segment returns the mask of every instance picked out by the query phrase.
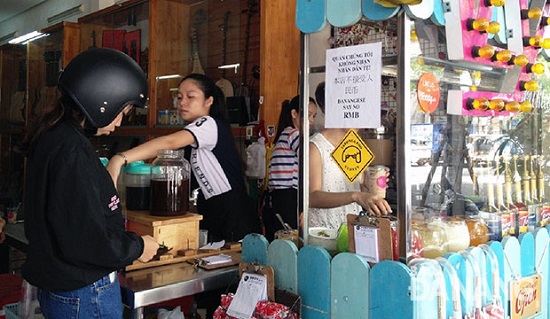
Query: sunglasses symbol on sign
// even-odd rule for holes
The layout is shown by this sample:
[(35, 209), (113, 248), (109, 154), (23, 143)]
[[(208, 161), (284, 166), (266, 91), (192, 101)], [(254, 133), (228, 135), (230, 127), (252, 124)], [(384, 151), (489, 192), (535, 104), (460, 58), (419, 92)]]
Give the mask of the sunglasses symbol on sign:
[(345, 163), (350, 157), (354, 158), (356, 163), (359, 164), (361, 161), (361, 153), (359, 149), (355, 146), (347, 146), (342, 153), (342, 161)]

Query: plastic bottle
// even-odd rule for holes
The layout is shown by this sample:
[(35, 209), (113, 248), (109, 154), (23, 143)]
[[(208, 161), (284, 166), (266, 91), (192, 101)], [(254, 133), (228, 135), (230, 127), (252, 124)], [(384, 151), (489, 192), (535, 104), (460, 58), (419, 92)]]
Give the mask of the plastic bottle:
[(124, 183), (126, 191), (126, 209), (131, 210), (150, 210), (150, 194), (151, 190), (150, 186), (151, 172), (151, 164), (146, 164), (142, 161), (139, 161), (128, 164), (125, 169), (124, 176)]

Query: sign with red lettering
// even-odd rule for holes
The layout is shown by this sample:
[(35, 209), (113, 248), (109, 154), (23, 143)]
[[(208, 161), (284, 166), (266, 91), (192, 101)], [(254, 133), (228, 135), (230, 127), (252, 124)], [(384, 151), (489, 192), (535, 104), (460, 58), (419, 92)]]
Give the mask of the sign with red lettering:
[(541, 313), (541, 302), (542, 298), (541, 291), (541, 276), (538, 274), (511, 281), (510, 292), (510, 311), (511, 319), (524, 319), (531, 318)]
[(425, 112), (430, 113), (434, 112), (437, 108), (439, 104), (440, 98), (440, 88), (437, 80), (433, 73), (425, 72), (427, 73), (422, 74), (418, 81), (417, 90), (417, 97), (419, 104), (420, 108)]

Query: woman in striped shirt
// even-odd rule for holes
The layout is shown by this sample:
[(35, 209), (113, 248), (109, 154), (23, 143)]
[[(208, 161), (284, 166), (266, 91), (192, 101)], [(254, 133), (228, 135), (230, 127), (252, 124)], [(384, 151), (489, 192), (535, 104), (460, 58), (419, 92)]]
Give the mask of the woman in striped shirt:
[[(297, 229), (298, 223), (298, 170), (299, 156), (300, 102), (301, 97), (299, 95), (290, 100), (284, 101), (282, 107), (279, 119), (275, 144), (271, 156), (268, 173), (268, 186), (271, 199), (271, 209), (264, 213), (263, 219), (266, 230), (266, 238), (272, 241), (274, 232), (283, 227), (275, 216), (276, 212), (280, 214), (284, 221), (288, 223), (293, 229)], [(308, 119), (311, 127), (317, 112), (317, 107), (314, 99), (310, 97)]]

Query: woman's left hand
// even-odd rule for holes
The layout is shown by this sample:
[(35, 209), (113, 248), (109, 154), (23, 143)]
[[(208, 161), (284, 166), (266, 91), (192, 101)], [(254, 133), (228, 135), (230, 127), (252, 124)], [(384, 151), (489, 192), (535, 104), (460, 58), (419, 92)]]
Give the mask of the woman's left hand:
[(361, 205), (366, 211), (378, 216), (382, 215), (386, 215), (392, 212), (391, 207), (385, 199), (378, 197), (366, 192), (360, 192), (359, 194), (357, 203)]
[(121, 171), (121, 168), (124, 164), (124, 160), (119, 156), (112, 156), (108, 163), (106, 167), (112, 179), (116, 189), (117, 186), (117, 182)]

